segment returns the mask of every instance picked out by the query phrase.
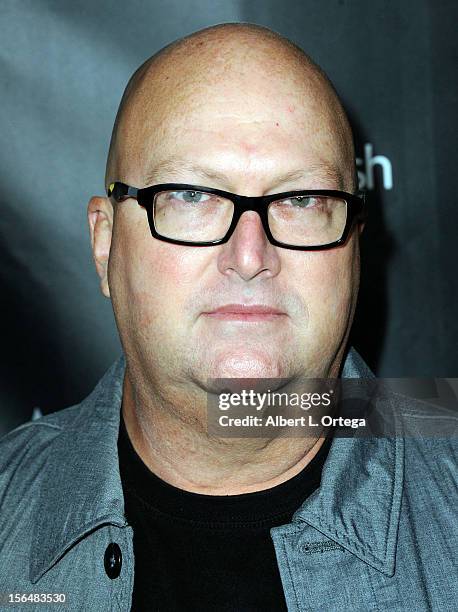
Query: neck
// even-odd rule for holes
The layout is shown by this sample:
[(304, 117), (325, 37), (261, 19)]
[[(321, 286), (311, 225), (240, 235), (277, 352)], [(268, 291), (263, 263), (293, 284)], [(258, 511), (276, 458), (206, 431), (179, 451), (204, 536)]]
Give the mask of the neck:
[[(253, 492), (273, 487), (295, 476), (313, 459), (323, 443), (325, 438), (321, 428), (315, 437), (299, 438), (278, 437), (272, 438), (216, 438), (208, 435), (205, 426), (205, 400), (190, 402), (189, 395), (180, 399), (175, 394), (173, 402), (149, 391), (144, 393), (145, 385), (133, 385), (131, 375), (127, 367), (123, 387), (122, 412), (128, 434), (137, 453), (150, 470), (163, 480), (178, 488), (197, 493), (212, 495), (234, 495)], [(192, 414), (188, 409), (193, 405)]]

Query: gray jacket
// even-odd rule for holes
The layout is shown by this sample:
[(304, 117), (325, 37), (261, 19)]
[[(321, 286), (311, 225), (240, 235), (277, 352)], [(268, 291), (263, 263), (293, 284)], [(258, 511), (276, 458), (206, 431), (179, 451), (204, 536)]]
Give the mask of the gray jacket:
[[(335, 438), (324, 466), (321, 485), (296, 512), (291, 523), (270, 530), (289, 611), (347, 611), (458, 610), (456, 481), (456, 440), (398, 436), (379, 438)], [(0, 610), (129, 611), (134, 578), (133, 529), (126, 523), (117, 449), (117, 442), (125, 362), (123, 356), (111, 367), (91, 394), (80, 404), (23, 424), (0, 440), (0, 599)], [(372, 375), (356, 352), (350, 351), (344, 366), (343, 377), (368, 377)], [(47, 600), (66, 598), (66, 603), (26, 603), (10, 606), (5, 603), (24, 594)], [(113, 542), (119, 546), (119, 558), (109, 547)], [(262, 588), (262, 576), (258, 576), (253, 588)]]

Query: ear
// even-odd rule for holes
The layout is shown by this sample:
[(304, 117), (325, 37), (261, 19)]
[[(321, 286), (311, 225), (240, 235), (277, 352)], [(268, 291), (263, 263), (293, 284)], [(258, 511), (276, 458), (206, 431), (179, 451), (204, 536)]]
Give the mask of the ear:
[(109, 298), (110, 294), (107, 271), (110, 251), (113, 227), (113, 208), (109, 199), (105, 197), (93, 196), (88, 203), (88, 219), (93, 256), (97, 272), (100, 278), (100, 284), (102, 293)]

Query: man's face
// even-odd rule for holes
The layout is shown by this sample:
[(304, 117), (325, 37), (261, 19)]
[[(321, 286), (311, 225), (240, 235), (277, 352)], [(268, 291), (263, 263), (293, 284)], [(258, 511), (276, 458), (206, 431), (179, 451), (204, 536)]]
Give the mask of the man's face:
[[(116, 205), (108, 274), (110, 291), (124, 350), (154, 384), (195, 385), (205, 389), (207, 377), (293, 377), (337, 375), (338, 357), (351, 322), (358, 285), (358, 241), (354, 233), (345, 246), (325, 251), (294, 251), (273, 246), (268, 241), (257, 212), (245, 211), (227, 244), (208, 247), (181, 246), (163, 242), (151, 237), (146, 212), (132, 199)], [(303, 87), (294, 88), (292, 79), (267, 81), (263, 75), (249, 74), (246, 89), (232, 86), (230, 81), (202, 87), (196, 81), (176, 87), (163, 82), (160, 99), (145, 105), (139, 98), (123, 122), (120, 139), (130, 151), (118, 166), (120, 175), (112, 178), (137, 187), (169, 182), (203, 185), (253, 197), (297, 189), (351, 189), (351, 168), (331, 113), (319, 96), (307, 95)], [(219, 307), (234, 305), (265, 305), (278, 313), (244, 317), (214, 313)]]

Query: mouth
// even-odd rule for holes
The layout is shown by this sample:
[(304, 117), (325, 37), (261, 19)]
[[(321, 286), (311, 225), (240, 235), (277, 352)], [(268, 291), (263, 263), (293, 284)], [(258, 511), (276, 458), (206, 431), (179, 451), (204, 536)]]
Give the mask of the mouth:
[(242, 304), (227, 304), (210, 311), (203, 312), (202, 314), (210, 319), (229, 320), (234, 320), (252, 322), (264, 322), (278, 320), (282, 317), (286, 316), (285, 312), (273, 307), (265, 305), (258, 305), (254, 304), (250, 305)]

